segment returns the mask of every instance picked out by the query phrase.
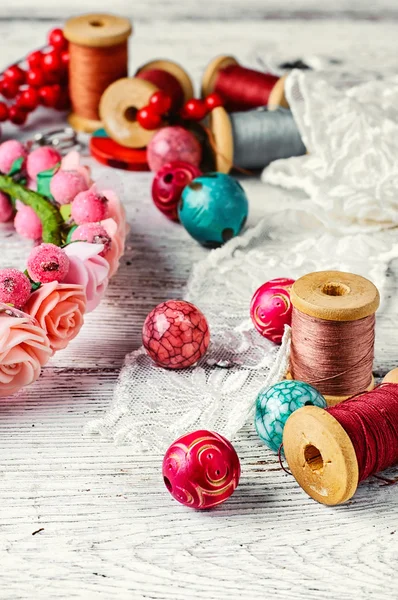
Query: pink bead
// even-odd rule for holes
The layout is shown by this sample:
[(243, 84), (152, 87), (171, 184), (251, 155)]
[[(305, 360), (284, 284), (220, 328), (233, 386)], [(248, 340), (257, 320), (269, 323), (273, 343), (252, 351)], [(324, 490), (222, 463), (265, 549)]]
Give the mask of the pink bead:
[(17, 308), (22, 308), (26, 303), (31, 293), (31, 283), (26, 275), (16, 269), (9, 268), (0, 270), (0, 302), (13, 305)]
[(147, 148), (147, 159), (151, 171), (156, 172), (164, 165), (171, 162), (180, 161), (187, 162), (197, 167), (201, 164), (202, 150), (200, 144), (193, 134), (183, 128), (178, 126), (166, 127), (161, 129), (154, 135)]
[(13, 163), (18, 159), (22, 157), (25, 159), (27, 155), (27, 151), (22, 143), (16, 140), (9, 140), (4, 142), (0, 146), (0, 171), (5, 174), (9, 172)]
[(10, 200), (8, 196), (2, 192), (0, 192), (0, 223), (4, 223), (10, 220), (13, 214), (13, 208)]
[(32, 208), (17, 201), (17, 212), (14, 221), (14, 226), (18, 234), (32, 240), (39, 240), (42, 236), (42, 224), (39, 218)]
[(285, 325), (291, 325), (292, 313), (292, 307), (290, 299), (290, 289), (296, 280), (285, 278), (278, 278), (265, 283), (256, 291), (252, 298), (250, 309), (250, 314), (254, 325), (261, 335), (275, 343), (280, 345), (283, 335)]
[(156, 207), (171, 220), (178, 221), (178, 213), (177, 209), (181, 196), (183, 190), (192, 180), (201, 175), (200, 169), (193, 165), (182, 161), (176, 161), (162, 166), (155, 176), (152, 186), (152, 197)]
[(195, 364), (206, 353), (210, 339), (210, 334), (206, 318), (194, 305), (186, 301), (170, 300), (157, 306), (148, 314), (143, 327), (143, 344), (148, 354), (156, 364), (162, 367), (173, 369), (187, 368)]
[(60, 169), (52, 178), (50, 184), (50, 192), (56, 202), (62, 205), (71, 203), (77, 195), (81, 192), (88, 190), (88, 186), (84, 176), (76, 171), (65, 171)]
[(186, 506), (197, 509), (205, 509), (213, 507), (227, 500), (232, 494), (238, 485), (240, 476), (240, 464), (238, 456), (230, 442), (219, 434), (204, 430), (200, 430), (182, 436), (171, 445), (164, 456), (162, 472), (165, 484), (170, 493), (177, 501)]
[(108, 216), (108, 200), (103, 196), (90, 189), (91, 190), (84, 191), (78, 194), (75, 198), (72, 204), (72, 209), (71, 213), (73, 221), (78, 225), (87, 223), (98, 222), (107, 218)]
[(54, 168), (57, 164), (61, 162), (61, 154), (53, 148), (49, 146), (42, 146), (32, 151), (27, 158), (27, 172), (30, 179), (36, 181), (38, 173)]
[(28, 259), (27, 268), (30, 277), (33, 281), (43, 283), (49, 283), (55, 281), (62, 282), (68, 273), (69, 267), (69, 258), (61, 248), (51, 243), (44, 243), (32, 249)]
[(85, 241), (89, 243), (98, 244), (104, 244), (104, 250), (98, 256), (106, 256), (111, 248), (112, 241), (110, 236), (105, 229), (100, 223), (85, 223), (87, 224), (79, 225), (73, 232), (71, 238), (72, 241)]

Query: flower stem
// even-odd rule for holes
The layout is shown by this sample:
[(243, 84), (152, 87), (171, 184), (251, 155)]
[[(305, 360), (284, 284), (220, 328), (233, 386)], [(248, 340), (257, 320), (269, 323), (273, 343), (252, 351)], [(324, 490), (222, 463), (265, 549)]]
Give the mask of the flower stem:
[(62, 238), (61, 229), (63, 224), (63, 220), (57, 208), (48, 201), (45, 197), (38, 193), (28, 189), (22, 185), (14, 181), (12, 177), (5, 175), (0, 175), (0, 190), (10, 196), (14, 201), (19, 200), (24, 204), (31, 207), (35, 212), (41, 221), (43, 230), (42, 235), (43, 242), (50, 243), (61, 246), (63, 242)]

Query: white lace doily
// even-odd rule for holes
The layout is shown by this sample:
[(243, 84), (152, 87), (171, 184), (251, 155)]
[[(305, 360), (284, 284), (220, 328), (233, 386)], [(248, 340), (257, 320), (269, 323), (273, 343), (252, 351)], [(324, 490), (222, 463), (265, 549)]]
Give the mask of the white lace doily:
[[(250, 417), (258, 391), (282, 378), (287, 366), (290, 337), (288, 330), (280, 349), (260, 336), (254, 329), (248, 316), (252, 293), (265, 281), (278, 277), (298, 277), (311, 271), (332, 269), (355, 272), (369, 278), (383, 291), (385, 273), (389, 260), (398, 256), (398, 245), (393, 227), (398, 223), (398, 194), (396, 162), (398, 143), (398, 79), (385, 80), (382, 86), (376, 81), (353, 88), (333, 74), (329, 81), (311, 73), (295, 73), (290, 78), (288, 92), (291, 105), (310, 155), (272, 163), (264, 173), (264, 180), (289, 188), (300, 188), (301, 194), (286, 193), (285, 204), (274, 208), (258, 226), (211, 253), (193, 269), (184, 297), (199, 307), (207, 317), (211, 332), (211, 346), (207, 355), (195, 368), (173, 372), (156, 367), (141, 349), (128, 355), (115, 390), (113, 403), (105, 416), (88, 424), (88, 431), (132, 444), (137, 451), (164, 451), (173, 440), (186, 432), (201, 428), (214, 430), (231, 439)], [(341, 229), (351, 232), (342, 236)]]

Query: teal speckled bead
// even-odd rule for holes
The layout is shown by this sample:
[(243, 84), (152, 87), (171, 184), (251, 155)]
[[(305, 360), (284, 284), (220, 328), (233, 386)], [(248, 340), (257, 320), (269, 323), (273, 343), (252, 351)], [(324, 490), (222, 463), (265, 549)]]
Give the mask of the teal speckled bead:
[(325, 409), (327, 405), (325, 398), (312, 386), (304, 382), (293, 380), (285, 380), (274, 385), (265, 391), (261, 391), (256, 400), (255, 426), (260, 439), (273, 451), (278, 452), (282, 443), (283, 431), (286, 422), (290, 415), (296, 410), (306, 405), (314, 405)]
[(244, 226), (248, 215), (248, 199), (240, 183), (228, 175), (220, 173), (209, 173), (198, 177), (185, 187), (183, 191), (178, 211), (180, 221), (192, 237), (205, 247), (216, 248), (239, 234)]

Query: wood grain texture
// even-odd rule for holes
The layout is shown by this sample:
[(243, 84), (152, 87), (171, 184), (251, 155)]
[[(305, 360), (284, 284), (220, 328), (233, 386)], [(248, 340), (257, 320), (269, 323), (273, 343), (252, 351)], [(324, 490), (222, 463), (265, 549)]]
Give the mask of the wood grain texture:
[[(94, 177), (124, 187), (124, 198), (132, 228), (122, 266), (112, 283), (102, 306), (88, 317), (82, 335), (65, 351), (57, 354), (37, 383), (0, 407), (0, 576), (2, 600), (39, 599), (97, 599), (226, 600), (251, 599), (312, 600), (341, 598), (382, 600), (397, 597), (398, 511), (397, 489), (375, 479), (363, 484), (349, 505), (333, 508), (322, 507), (306, 497), (292, 478), (281, 470), (274, 456), (263, 447), (250, 427), (240, 433), (236, 447), (242, 463), (242, 479), (238, 490), (226, 504), (211, 512), (193, 512), (172, 501), (162, 484), (160, 455), (134, 456), (130, 448), (83, 436), (83, 427), (89, 420), (103, 414), (111, 400), (113, 388), (125, 353), (139, 346), (141, 325), (149, 309), (164, 298), (181, 296), (191, 266), (207, 254), (177, 225), (168, 222), (151, 206), (149, 174), (121, 174), (95, 166)], [(371, 44), (375, 58), (397, 53), (396, 25), (386, 20), (350, 22), (338, 20), (287, 20), (288, 12), (319, 5), (311, 0), (283, 3), (284, 21), (249, 22), (250, 11), (263, 12), (265, 3), (250, 0), (243, 14), (240, 1), (229, 2), (231, 21), (139, 22), (131, 44), (132, 69), (155, 56), (181, 60), (197, 82), (206, 63), (217, 53), (233, 53), (243, 60), (267, 53), (282, 59), (318, 53), (343, 59), (352, 54), (360, 63), (364, 43)], [(389, 275), (386, 308), (378, 322), (375, 369), (378, 376), (397, 365), (397, 265), (392, 265)], [(50, 25), (44, 21), (0, 23), (1, 61), (6, 64), (41, 43)], [(227, 3), (173, 3), (128, 3), (127, 11), (147, 18), (153, 13), (166, 19), (174, 15), (211, 16), (225, 12)], [(10, 6), (0, 5), (0, 17), (13, 15), (62, 18), (82, 6), (74, 0), (52, 3), (21, 0)], [(281, 200), (284, 194), (250, 178), (245, 180), (251, 203), (250, 225), (256, 223), (265, 210)], [(29, 248), (7, 227), (0, 228), (0, 265), (22, 266)], [(339, 10), (394, 11), (394, 2), (367, 3), (341, 0), (334, 5)], [(46, 123), (42, 114), (22, 133), (25, 137)], [(86, 0), (84, 10), (99, 10), (101, 3)], [(124, 13), (128, 2), (114, 1), (112, 8)], [(277, 10), (281, 3), (271, 0), (265, 6)], [(246, 22), (231, 19), (242, 14)]]

